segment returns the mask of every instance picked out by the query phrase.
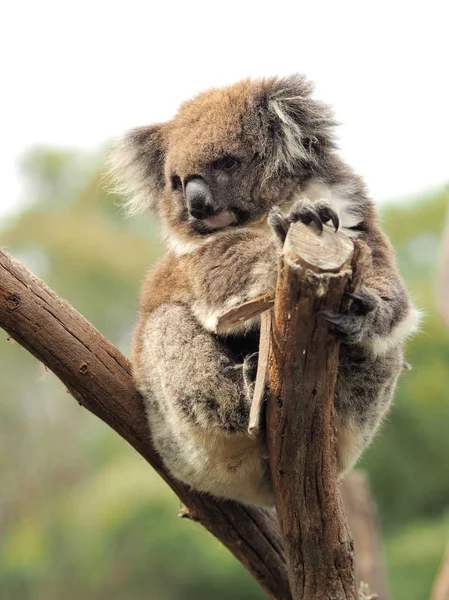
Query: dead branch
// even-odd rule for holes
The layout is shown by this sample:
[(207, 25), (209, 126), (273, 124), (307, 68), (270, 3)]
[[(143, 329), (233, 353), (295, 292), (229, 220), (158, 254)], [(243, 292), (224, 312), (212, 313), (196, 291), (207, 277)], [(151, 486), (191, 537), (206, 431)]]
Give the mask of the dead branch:
[(363, 472), (355, 471), (345, 476), (341, 486), (342, 494), (350, 531), (354, 541), (356, 577), (358, 582), (367, 584), (371, 590), (375, 590), (379, 600), (388, 600), (389, 596), (386, 573), (383, 556), (376, 507), (371, 495), (367, 479)]
[(276, 600), (291, 600), (281, 540), (276, 519), (271, 513), (230, 502), (219, 502), (205, 495), (197, 495), (168, 475), (151, 443), (142, 401), (132, 384), (129, 361), (71, 306), (60, 298), (22, 265), (4, 251), (0, 250), (0, 326), (14, 339), (54, 372), (78, 402), (109, 425), (136, 449), (171, 487), (186, 507), (189, 517), (200, 522), (236, 556), (269, 595)]
[(218, 319), (216, 329), (217, 333), (223, 333), (235, 326), (239, 325), (250, 319), (255, 317), (271, 308), (274, 303), (274, 297), (270, 294), (264, 294), (248, 301), (229, 310), (222, 314)]
[(351, 271), (354, 243), (342, 233), (336, 234), (326, 227), (321, 235), (312, 228), (299, 223), (292, 226), (288, 233), (280, 266), (274, 310), (269, 363), (270, 396), (267, 402), (267, 433), (268, 451), (277, 509), (285, 546), (288, 573), (293, 599), (305, 600), (356, 600), (357, 595), (354, 565), (353, 545), (346, 522), (337, 477), (337, 463), (334, 439), (334, 390), (338, 364), (339, 344), (328, 332), (327, 324), (318, 316), (321, 311), (338, 312)]

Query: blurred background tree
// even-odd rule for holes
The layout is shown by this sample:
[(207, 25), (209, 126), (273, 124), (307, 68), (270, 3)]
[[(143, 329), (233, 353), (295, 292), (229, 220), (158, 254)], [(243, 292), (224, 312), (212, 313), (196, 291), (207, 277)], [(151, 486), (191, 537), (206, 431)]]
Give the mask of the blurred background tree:
[[(57, 379), (3, 333), (0, 337), (1, 368), (0, 411), (0, 587), (2, 600), (113, 599), (123, 600), (256, 599), (265, 595), (226, 550), (199, 526), (177, 519), (178, 500), (141, 458), (112, 431), (69, 398)], [(360, 463), (368, 472), (380, 512), (393, 598), (415, 600), (427, 597), (449, 534), (449, 335), (435, 309), (434, 295), (437, 253), (449, 192), (444, 190), (384, 208), (382, 221), (396, 248), (398, 259), (417, 305), (425, 311), (423, 331), (410, 342), (407, 357), (414, 368), (401, 379), (396, 403), (379, 438)], [(106, 193), (100, 172), (104, 157), (40, 148), (28, 153), (22, 165), (28, 203), (20, 214), (2, 225), (0, 242), (81, 312), (119, 348), (128, 355), (140, 284), (146, 271), (162, 252), (151, 217), (125, 220), (114, 197)]]

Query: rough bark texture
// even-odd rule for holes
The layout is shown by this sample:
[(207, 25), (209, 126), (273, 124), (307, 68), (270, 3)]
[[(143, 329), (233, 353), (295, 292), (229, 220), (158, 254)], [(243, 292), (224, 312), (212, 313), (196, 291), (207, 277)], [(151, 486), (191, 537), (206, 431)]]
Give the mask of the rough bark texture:
[(168, 475), (151, 443), (142, 401), (132, 384), (129, 361), (71, 306), (60, 298), (22, 265), (0, 249), (0, 325), (14, 339), (54, 372), (80, 404), (99, 417), (123, 437), (153, 466), (179, 497), (188, 510), (189, 516), (203, 525), (225, 545), (248, 570), (270, 597), (279, 600), (291, 600), (281, 540), (276, 518), (270, 513), (229, 502), (219, 502), (207, 496), (194, 494), (185, 486)]
[(274, 310), (269, 365), (270, 395), (267, 404), (267, 443), (277, 510), (285, 545), (288, 574), (293, 598), (300, 600), (356, 600), (357, 596), (354, 568), (353, 545), (346, 522), (338, 484), (333, 425), (333, 397), (338, 364), (338, 342), (329, 334), (326, 322), (317, 315), (321, 311), (338, 312), (344, 290), (351, 272), (353, 244), (345, 235), (332, 233), (327, 227), (321, 235), (310, 227), (296, 223), (289, 230), (281, 263)]
[(354, 541), (356, 577), (358, 582), (368, 584), (369, 588), (375, 591), (379, 600), (388, 600), (389, 595), (378, 522), (376, 507), (372, 499), (367, 479), (363, 472), (355, 471), (345, 476), (341, 486), (342, 494), (350, 531)]

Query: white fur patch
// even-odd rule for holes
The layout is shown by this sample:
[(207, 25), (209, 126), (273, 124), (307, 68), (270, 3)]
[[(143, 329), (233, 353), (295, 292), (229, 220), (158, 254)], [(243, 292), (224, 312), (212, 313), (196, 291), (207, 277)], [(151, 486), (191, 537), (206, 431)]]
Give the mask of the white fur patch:
[(282, 98), (270, 101), (270, 107), (282, 124), (283, 143), (279, 143), (276, 152), (273, 168), (274, 171), (278, 170), (281, 166), (285, 166), (289, 171), (293, 171), (295, 165), (300, 160), (310, 160), (311, 156), (306, 150), (302, 143), (303, 133), (300, 127), (285, 109), (285, 102)]
[(218, 318), (226, 312), (244, 302), (245, 298), (240, 295), (234, 295), (227, 299), (223, 306), (218, 308), (209, 306), (203, 301), (195, 302), (192, 307), (192, 311), (198, 320), (206, 330), (213, 332), (217, 331)]
[[(230, 296), (222, 306), (218, 308), (208, 306), (203, 302), (196, 302), (192, 307), (192, 311), (198, 320), (206, 330), (216, 333), (217, 329), (218, 319), (229, 310), (242, 304), (250, 298), (256, 297), (262, 293), (257, 290), (253, 295), (247, 294)], [(237, 325), (228, 330), (226, 334), (238, 333), (250, 330), (259, 320), (258, 316), (255, 317)]]
[(394, 347), (404, 342), (406, 338), (418, 332), (422, 317), (422, 312), (414, 307), (412, 307), (405, 318), (394, 327), (388, 336), (376, 336), (370, 339), (366, 344), (369, 348), (376, 356), (384, 354)]
[(133, 142), (132, 138), (133, 130), (118, 140), (108, 158), (108, 175), (112, 184), (112, 188), (110, 191), (121, 196), (125, 199), (125, 207), (126, 213), (130, 216), (141, 214), (148, 210), (154, 203), (157, 192), (157, 186), (155, 180), (148, 174), (145, 162), (140, 155), (141, 153), (140, 147)]
[(295, 78), (279, 83), (278, 89), (273, 93), (269, 101), (269, 110), (277, 117), (281, 130), (281, 134), (278, 139), (276, 151), (269, 175), (283, 167), (292, 173), (300, 160), (310, 163), (315, 163), (319, 158), (311, 146), (317, 143), (319, 138), (332, 142), (336, 124), (333, 113), (329, 106), (315, 100), (310, 96), (314, 88), (303, 78)]
[(199, 305), (199, 303), (195, 303), (192, 307), (192, 311), (197, 319), (201, 324), (207, 331), (216, 332), (217, 328), (218, 318), (225, 311), (208, 308), (203, 305)]
[(163, 238), (166, 242), (167, 246), (172, 252), (178, 256), (182, 256), (193, 252), (210, 241), (211, 240), (198, 240), (194, 239), (190, 240), (186, 240), (179, 236), (173, 232), (168, 232), (163, 234)]

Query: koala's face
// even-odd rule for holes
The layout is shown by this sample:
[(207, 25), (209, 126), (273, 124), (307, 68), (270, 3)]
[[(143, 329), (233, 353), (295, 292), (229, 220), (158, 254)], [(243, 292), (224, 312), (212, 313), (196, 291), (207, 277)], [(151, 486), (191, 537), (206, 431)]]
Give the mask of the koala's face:
[(221, 90), (213, 90), (183, 105), (174, 119), (164, 127), (166, 144), (164, 172), (166, 186), (170, 193), (165, 195), (164, 216), (172, 227), (176, 224), (191, 235), (206, 235), (218, 229), (240, 226), (261, 218), (268, 208), (269, 200), (263, 193), (263, 163), (269, 142), (263, 134), (257, 113), (249, 98), (248, 82), (243, 82), (229, 95)]
[(114, 171), (120, 181), (124, 182), (124, 191), (131, 196), (129, 204), (132, 213), (148, 207), (156, 212), (169, 232), (175, 232), (184, 239), (200, 238), (221, 230), (264, 221), (271, 207), (288, 201), (294, 190), (317, 170), (324, 154), (332, 148), (332, 130), (334, 123), (328, 108), (310, 97), (312, 87), (301, 76), (285, 79), (245, 80), (226, 88), (210, 90), (183, 104), (175, 118), (166, 123), (132, 130), (125, 138), (114, 157)]

